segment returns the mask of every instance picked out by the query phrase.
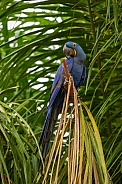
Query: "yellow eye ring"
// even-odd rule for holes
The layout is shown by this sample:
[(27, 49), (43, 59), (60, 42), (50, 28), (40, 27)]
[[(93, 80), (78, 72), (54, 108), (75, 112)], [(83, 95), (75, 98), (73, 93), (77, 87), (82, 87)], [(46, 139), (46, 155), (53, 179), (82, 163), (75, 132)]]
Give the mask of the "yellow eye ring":
[(76, 43), (73, 43), (74, 48), (76, 45)]

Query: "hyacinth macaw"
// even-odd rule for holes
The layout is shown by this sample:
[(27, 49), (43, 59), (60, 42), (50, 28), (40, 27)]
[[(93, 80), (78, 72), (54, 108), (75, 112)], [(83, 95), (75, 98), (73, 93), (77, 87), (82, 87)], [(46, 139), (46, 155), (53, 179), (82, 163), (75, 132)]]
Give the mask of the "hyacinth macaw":
[[(40, 137), (39, 144), (42, 148), (41, 151), (43, 159), (44, 161), (48, 152), (48, 148), (52, 134), (53, 134), (54, 129), (58, 116), (61, 111), (63, 104), (65, 92), (64, 87), (65, 77), (65, 73), (63, 65), (63, 62), (59, 67), (56, 73), (52, 86), (49, 103), (43, 129)], [(86, 77), (86, 69), (83, 63), (86, 59), (86, 56), (83, 50), (79, 44), (72, 42), (66, 42), (63, 48), (64, 55), (68, 58), (66, 60), (66, 64), (68, 68), (69, 72), (73, 78), (76, 89), (78, 89), (83, 83)]]

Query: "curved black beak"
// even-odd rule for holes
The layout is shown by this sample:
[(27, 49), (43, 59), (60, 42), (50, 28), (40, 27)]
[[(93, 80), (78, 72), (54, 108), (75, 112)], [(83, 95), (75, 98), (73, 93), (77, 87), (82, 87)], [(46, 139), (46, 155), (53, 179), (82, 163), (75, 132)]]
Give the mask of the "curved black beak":
[(66, 57), (73, 56), (73, 57), (76, 56), (76, 50), (69, 47), (65, 44), (63, 48), (63, 52)]

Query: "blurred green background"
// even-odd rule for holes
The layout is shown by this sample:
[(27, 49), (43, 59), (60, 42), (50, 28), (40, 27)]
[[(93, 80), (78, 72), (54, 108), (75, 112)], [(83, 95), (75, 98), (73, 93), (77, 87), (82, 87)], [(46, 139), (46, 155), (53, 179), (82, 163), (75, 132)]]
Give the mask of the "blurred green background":
[(1, 173), (1, 181), (3, 182), (6, 177), (16, 183), (33, 183), (37, 173), (37, 159), (34, 153), (35, 149), (44, 121), (43, 113), (46, 108), (54, 75), (63, 57), (62, 47), (69, 40), (79, 43), (85, 51), (87, 58), (85, 64), (87, 68), (87, 78), (85, 84), (79, 91), (79, 95), (81, 99), (88, 107), (92, 113), (97, 123), (101, 136), (106, 163), (106, 165), (114, 184), (120, 184), (122, 179), (122, 89), (122, 23), (122, 1), (120, 0), (63, 0), (60, 2), (57, 0), (44, 0), (40, 1), (34, 0), (1, 0), (0, 3), (0, 124), (0, 158), (2, 162), (0, 167)]

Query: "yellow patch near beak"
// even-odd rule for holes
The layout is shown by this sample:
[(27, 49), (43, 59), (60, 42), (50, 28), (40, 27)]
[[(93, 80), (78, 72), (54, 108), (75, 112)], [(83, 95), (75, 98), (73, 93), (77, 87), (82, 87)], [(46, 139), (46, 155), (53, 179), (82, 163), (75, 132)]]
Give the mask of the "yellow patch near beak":
[(75, 49), (74, 50), (74, 55), (75, 57), (77, 53)]

